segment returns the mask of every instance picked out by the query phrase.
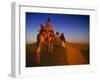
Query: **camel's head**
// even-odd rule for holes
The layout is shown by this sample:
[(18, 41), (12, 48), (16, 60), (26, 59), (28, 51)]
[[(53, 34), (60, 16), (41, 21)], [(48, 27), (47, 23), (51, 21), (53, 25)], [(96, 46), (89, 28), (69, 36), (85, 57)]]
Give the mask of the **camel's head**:
[(56, 35), (59, 36), (61, 34), (58, 32), (56, 32)]

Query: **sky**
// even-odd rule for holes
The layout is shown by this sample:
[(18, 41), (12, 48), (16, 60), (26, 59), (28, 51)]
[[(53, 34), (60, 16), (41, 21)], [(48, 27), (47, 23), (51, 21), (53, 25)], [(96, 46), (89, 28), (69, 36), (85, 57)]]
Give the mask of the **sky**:
[(57, 31), (61, 33), (65, 33), (64, 34), (66, 41), (76, 43), (89, 43), (89, 15), (81, 15), (77, 14), (79, 15), (73, 14), (60, 14), (56, 13), (58, 14), (46, 13), (40, 13), (26, 12), (26, 43), (31, 43), (36, 42), (37, 36), (37, 34), (40, 32), (37, 30), (40, 30), (40, 24), (45, 24), (47, 23), (47, 19), (50, 18), (51, 20), (51, 21), (53, 28), (53, 29), (56, 33)]

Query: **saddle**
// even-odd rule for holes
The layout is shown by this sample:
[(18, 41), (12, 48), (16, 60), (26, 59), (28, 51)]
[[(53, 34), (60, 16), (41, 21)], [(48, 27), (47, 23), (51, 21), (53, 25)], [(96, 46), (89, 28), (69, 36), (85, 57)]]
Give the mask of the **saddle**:
[(46, 42), (47, 41), (49, 37), (54, 37), (54, 35), (52, 31), (41, 31), (40, 35), (41, 33), (45, 38)]

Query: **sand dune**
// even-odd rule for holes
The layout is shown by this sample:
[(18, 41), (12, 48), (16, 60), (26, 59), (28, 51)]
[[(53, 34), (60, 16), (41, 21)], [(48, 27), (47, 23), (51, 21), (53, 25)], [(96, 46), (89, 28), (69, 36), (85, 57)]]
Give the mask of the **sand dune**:
[(26, 67), (41, 66), (48, 66), (63, 65), (72, 65), (85, 64), (89, 64), (89, 50), (88, 52), (89, 48), (88, 45), (84, 46), (84, 44), (82, 44), (68, 43), (67, 41), (66, 46), (67, 47), (63, 48), (60, 46), (58, 45), (61, 43), (56, 41), (54, 44), (54, 47), (52, 55), (49, 55), (48, 52), (47, 45), (42, 48), (41, 52), (40, 56), (41, 54), (41, 65), (37, 65), (36, 62), (36, 55), (35, 57), (36, 51), (35, 53), (36, 49), (36, 45), (37, 47), (36, 43), (32, 44), (30, 44), (26, 45)]
[(81, 52), (77, 49), (73, 47), (68, 43), (66, 43), (66, 47), (67, 59), (67, 63), (72, 65), (73, 64), (86, 64), (87, 62), (81, 54)]

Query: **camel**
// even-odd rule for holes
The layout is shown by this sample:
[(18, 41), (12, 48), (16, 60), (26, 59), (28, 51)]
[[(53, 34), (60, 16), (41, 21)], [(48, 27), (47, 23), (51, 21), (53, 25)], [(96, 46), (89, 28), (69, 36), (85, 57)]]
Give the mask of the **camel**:
[(64, 33), (61, 33), (61, 34), (58, 32), (56, 32), (55, 35), (56, 38), (55, 39), (56, 42), (60, 40), (60, 45), (58, 45), (64, 48), (66, 47), (66, 41), (64, 35)]
[[(53, 52), (53, 42), (57, 39), (58, 35), (58, 33), (56, 37), (55, 35), (56, 35), (53, 30), (52, 27), (50, 19), (49, 18), (46, 25), (41, 24), (40, 27), (41, 25), (41, 29), (40, 29), (38, 34), (37, 37), (37, 43), (36, 56), (36, 62), (39, 66), (40, 62), (40, 53), (41, 49), (47, 41), (48, 45), (48, 53), (51, 55)], [(64, 35), (63, 34), (58, 38), (62, 40), (62, 45), (65, 49), (64, 40)]]

